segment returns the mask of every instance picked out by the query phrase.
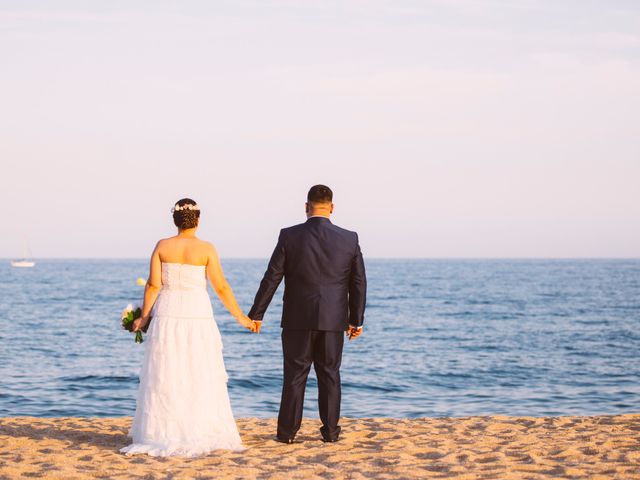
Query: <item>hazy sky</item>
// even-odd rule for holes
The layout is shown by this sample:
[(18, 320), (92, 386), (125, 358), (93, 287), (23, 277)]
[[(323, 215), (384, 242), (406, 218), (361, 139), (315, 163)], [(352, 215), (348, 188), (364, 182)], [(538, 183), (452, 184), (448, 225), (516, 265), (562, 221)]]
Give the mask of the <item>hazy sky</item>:
[(335, 223), (359, 232), (364, 254), (369, 257), (640, 257), (640, 3), (636, 0), (404, 0), (143, 2), (117, 1), (0, 1), (0, 257), (19, 256), (21, 236), (28, 237), (34, 257), (143, 257), (149, 254), (157, 238), (174, 233), (169, 208), (183, 195), (197, 199), (203, 210), (201, 236), (214, 241), (223, 257), (269, 256), (281, 227), (303, 221), (305, 193), (313, 183), (326, 183), (335, 190)]

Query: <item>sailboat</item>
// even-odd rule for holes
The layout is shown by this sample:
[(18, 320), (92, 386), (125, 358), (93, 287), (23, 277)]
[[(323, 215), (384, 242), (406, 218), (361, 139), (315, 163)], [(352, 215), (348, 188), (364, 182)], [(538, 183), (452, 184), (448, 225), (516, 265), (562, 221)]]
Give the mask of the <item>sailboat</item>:
[(23, 268), (29, 268), (35, 266), (35, 262), (30, 259), (30, 255), (28, 255), (29, 250), (25, 241), (23, 244), (23, 254), (21, 259), (17, 260), (12, 260), (11, 263), (12, 267)]

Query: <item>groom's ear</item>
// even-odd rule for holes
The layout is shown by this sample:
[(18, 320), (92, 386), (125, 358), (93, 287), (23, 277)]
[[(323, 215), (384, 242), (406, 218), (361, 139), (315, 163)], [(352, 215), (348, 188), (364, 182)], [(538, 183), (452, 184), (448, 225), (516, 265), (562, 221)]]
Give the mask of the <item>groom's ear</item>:
[(309, 213), (309, 206), (308, 202), (305, 202), (305, 213)]

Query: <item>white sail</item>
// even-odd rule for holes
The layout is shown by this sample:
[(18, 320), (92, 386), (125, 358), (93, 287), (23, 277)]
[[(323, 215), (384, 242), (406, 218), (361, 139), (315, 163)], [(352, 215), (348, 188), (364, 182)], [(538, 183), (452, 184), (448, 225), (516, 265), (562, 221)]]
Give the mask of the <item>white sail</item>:
[(22, 258), (18, 260), (12, 260), (11, 263), (12, 267), (23, 268), (29, 268), (35, 266), (35, 262), (30, 259), (31, 255), (26, 241), (24, 241), (22, 247)]

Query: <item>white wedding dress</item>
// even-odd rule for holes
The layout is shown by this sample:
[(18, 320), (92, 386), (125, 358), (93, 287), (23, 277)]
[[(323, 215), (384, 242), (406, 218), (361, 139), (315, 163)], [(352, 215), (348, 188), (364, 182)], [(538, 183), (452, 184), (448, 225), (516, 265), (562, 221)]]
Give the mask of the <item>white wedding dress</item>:
[(144, 342), (145, 350), (141, 369), (136, 409), (132, 426), (128, 433), (134, 443), (119, 450), (129, 455), (143, 453), (155, 456), (168, 456), (172, 455), (190, 457), (203, 455), (217, 449), (240, 451), (244, 450), (232, 412), (227, 390), (227, 375), (223, 360), (221, 336), (214, 319), (211, 303), (207, 290), (205, 267), (178, 263), (162, 263), (162, 286), (151, 313), (152, 319)]

